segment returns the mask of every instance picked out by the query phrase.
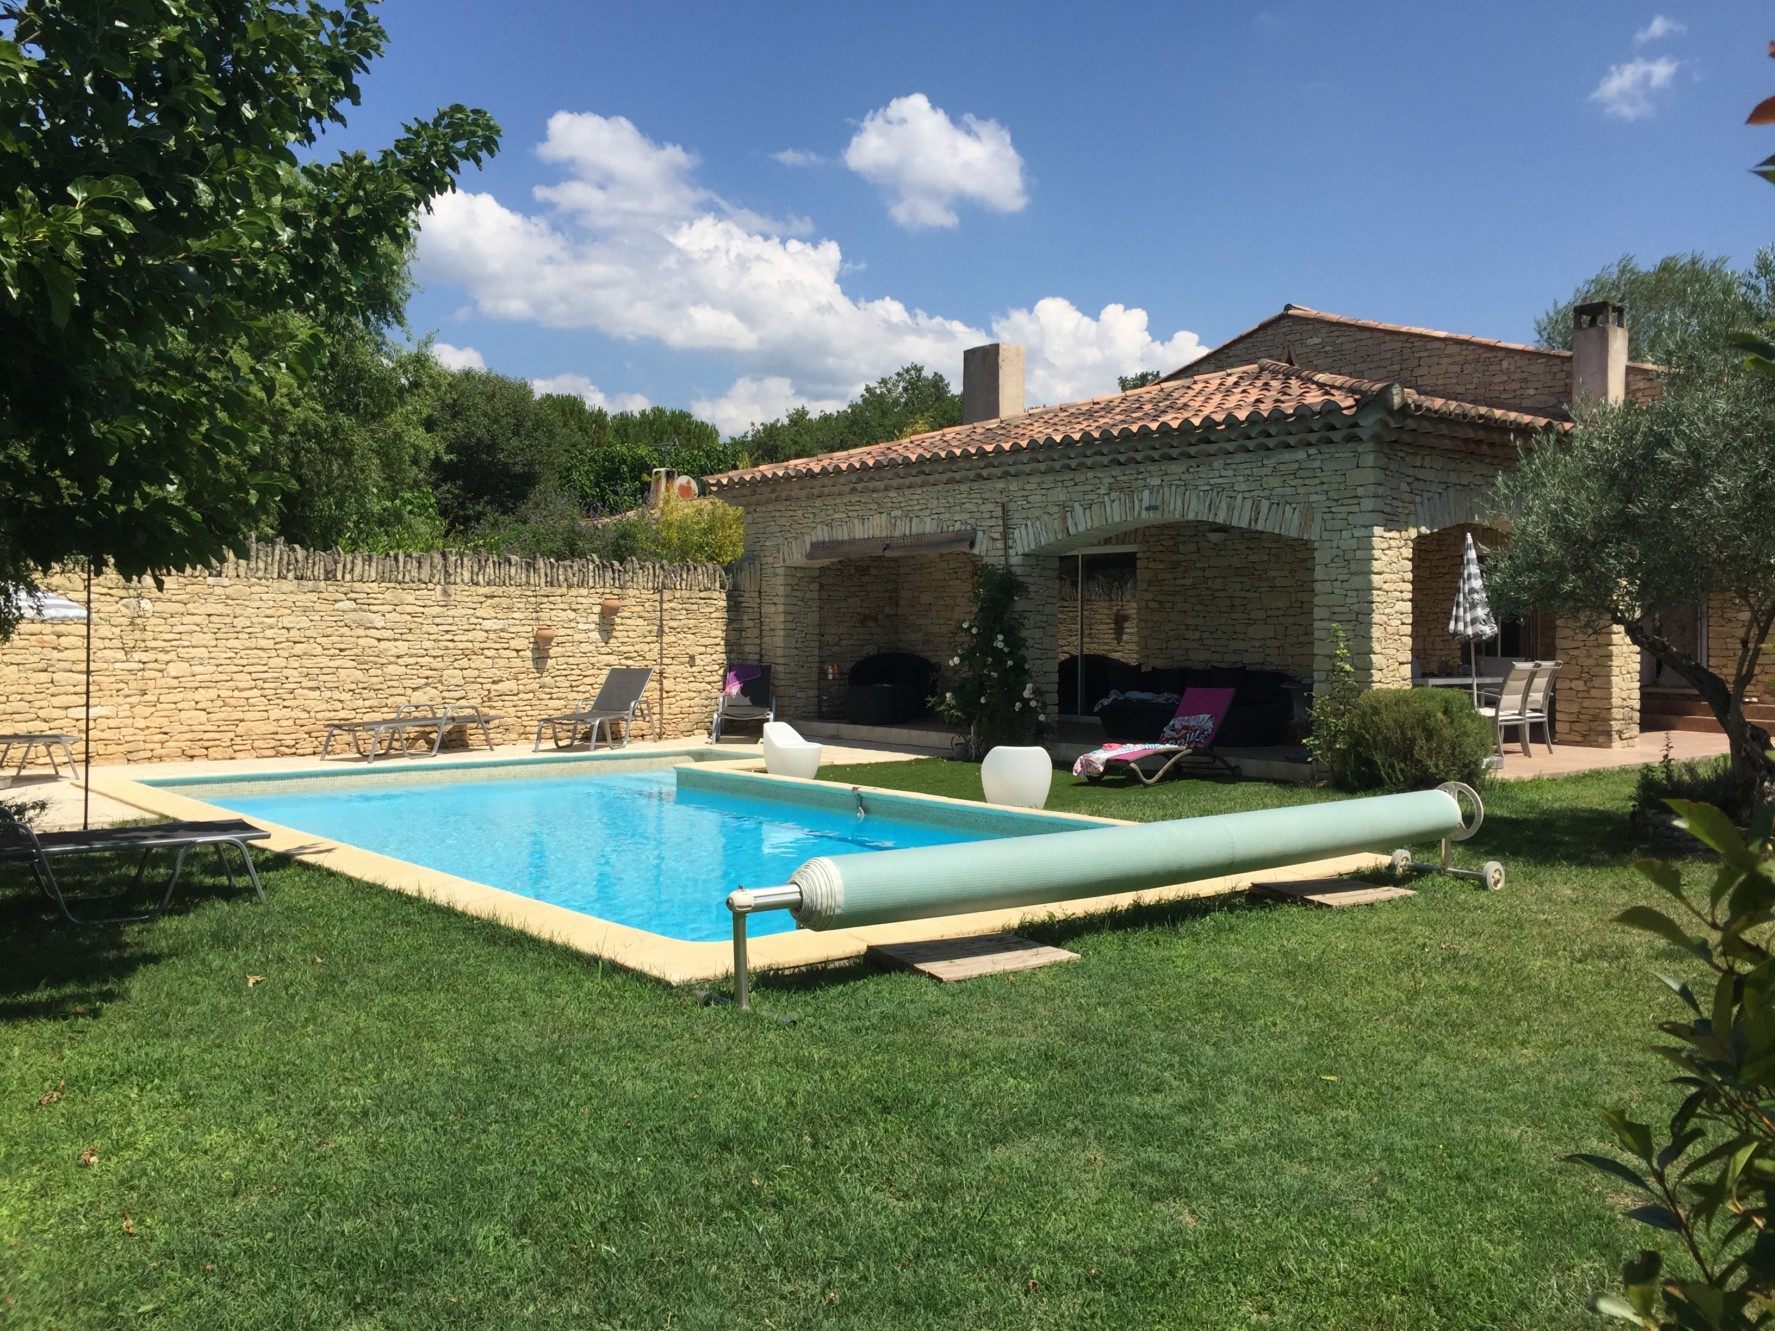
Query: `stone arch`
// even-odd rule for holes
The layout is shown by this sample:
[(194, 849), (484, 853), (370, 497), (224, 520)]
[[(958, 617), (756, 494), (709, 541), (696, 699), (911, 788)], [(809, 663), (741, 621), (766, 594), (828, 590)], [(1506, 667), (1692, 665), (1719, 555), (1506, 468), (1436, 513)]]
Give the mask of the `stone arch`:
[(1058, 512), (1009, 525), (1012, 558), (1060, 553), (1146, 526), (1190, 522), (1250, 530), (1311, 541), (1323, 536), (1323, 518), (1314, 506), (1249, 492), (1174, 484), (1153, 484), (1106, 490), (1093, 500), (1066, 505)]

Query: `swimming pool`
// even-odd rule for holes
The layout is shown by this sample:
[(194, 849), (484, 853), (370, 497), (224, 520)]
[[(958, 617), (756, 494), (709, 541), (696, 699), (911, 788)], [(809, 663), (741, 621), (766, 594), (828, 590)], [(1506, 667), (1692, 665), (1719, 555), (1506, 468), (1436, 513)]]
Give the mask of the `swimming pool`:
[[(746, 793), (745, 780), (686, 769), (619, 770), (608, 763), (595, 772), (540, 775), (510, 773), (365, 780), (340, 777), (185, 787), (182, 792), (234, 812), (666, 937), (692, 942), (721, 941), (731, 932), (723, 897), (734, 887), (780, 884), (807, 858), (906, 847), (939, 845), (1078, 826), (1048, 817), (970, 809), (921, 811), (917, 800), (880, 799), (859, 819), (849, 788), (769, 782), (772, 799)], [(794, 928), (786, 912), (773, 912), (753, 919), (753, 933), (762, 935)]]

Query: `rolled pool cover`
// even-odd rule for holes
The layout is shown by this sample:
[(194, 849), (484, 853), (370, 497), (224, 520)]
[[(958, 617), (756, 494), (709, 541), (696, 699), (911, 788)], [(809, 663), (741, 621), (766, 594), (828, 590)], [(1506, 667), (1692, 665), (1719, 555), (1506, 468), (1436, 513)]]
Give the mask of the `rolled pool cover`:
[(790, 876), (802, 897), (792, 916), (805, 928), (820, 930), (1006, 908), (1150, 889), (1273, 868), (1362, 851), (1386, 852), (1399, 846), (1457, 835), (1463, 824), (1460, 802), (1446, 791), (1435, 790), (1311, 805), (929, 847), (814, 858)]

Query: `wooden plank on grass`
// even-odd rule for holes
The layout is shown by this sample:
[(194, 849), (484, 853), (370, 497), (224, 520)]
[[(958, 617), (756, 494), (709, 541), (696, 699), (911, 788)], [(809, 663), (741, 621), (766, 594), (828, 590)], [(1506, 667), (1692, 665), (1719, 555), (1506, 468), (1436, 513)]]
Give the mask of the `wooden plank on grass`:
[(1320, 879), (1251, 884), (1248, 895), (1251, 900), (1287, 901), (1327, 908), (1340, 908), (1371, 904), (1415, 895), (1414, 890), (1348, 879)]
[(1079, 954), (1007, 933), (997, 933), (971, 937), (869, 946), (865, 959), (884, 967), (908, 969), (948, 984), (982, 976), (1024, 970), (1079, 959)]

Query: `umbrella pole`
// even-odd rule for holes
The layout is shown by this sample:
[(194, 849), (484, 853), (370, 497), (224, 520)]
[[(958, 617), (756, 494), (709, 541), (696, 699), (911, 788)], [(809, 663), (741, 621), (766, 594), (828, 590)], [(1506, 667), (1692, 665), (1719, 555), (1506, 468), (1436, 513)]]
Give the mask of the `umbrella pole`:
[(1470, 655), (1470, 681), (1473, 705), (1477, 710), (1478, 702), (1477, 675), (1477, 640), (1469, 639)]

